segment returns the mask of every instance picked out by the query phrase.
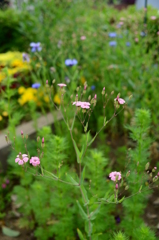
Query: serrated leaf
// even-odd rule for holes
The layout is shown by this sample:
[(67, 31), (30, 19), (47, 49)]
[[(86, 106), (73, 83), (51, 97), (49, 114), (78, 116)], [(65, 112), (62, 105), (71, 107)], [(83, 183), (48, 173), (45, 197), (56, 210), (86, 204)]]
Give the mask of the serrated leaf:
[(16, 237), (20, 235), (20, 232), (19, 231), (11, 230), (10, 228), (3, 226), (2, 227), (2, 231), (4, 235), (11, 237)]
[(82, 233), (78, 228), (77, 230), (78, 235), (80, 239), (81, 240), (85, 240), (85, 239)]
[(83, 219), (88, 221), (88, 217), (84, 210), (83, 209), (77, 199), (77, 204), (79, 208), (81, 216), (83, 217)]

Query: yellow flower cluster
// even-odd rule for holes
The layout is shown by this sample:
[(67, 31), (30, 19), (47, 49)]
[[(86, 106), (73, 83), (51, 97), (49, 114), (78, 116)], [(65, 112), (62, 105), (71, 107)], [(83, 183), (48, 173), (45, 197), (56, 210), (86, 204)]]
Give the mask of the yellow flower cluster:
[(8, 53), (4, 53), (0, 54), (0, 82), (4, 79), (5, 79), (6, 76), (5, 73), (1, 70), (5, 67), (9, 68), (8, 69), (8, 74), (11, 76), (17, 73), (21, 73), (29, 71), (31, 68), (30, 64), (27, 62), (23, 62), (22, 53), (18, 52), (6, 52)]
[(21, 96), (18, 100), (18, 101), (21, 106), (28, 102), (32, 100), (36, 102), (37, 89), (29, 88), (25, 89), (24, 87), (20, 87), (18, 90), (18, 93), (22, 95)]
[(2, 114), (1, 116), (0, 114), (0, 121), (4, 120), (3, 119), (3, 117), (8, 117), (8, 112), (7, 111), (3, 111)]
[[(41, 106), (45, 103), (46, 104), (50, 102), (49, 97), (45, 88), (40, 88), (36, 89), (30, 88), (24, 88), (22, 85), (20, 88), (19, 86), (18, 92), (21, 96), (18, 100), (19, 104), (22, 106), (26, 103), (30, 101), (34, 101), (39, 108)], [(55, 94), (54, 99), (53, 99), (55, 103), (59, 105), (60, 103), (60, 98), (58, 94)]]

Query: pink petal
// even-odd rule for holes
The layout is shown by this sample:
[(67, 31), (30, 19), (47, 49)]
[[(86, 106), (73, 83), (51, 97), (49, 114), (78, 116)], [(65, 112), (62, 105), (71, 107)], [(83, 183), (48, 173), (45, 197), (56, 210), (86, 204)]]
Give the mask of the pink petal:
[(23, 160), (19, 160), (18, 164), (21, 165), (25, 164), (24, 163)]
[(18, 158), (16, 158), (15, 160), (16, 164), (20, 159)]
[(118, 101), (119, 104), (124, 104), (125, 102), (125, 100), (121, 98), (119, 98)]

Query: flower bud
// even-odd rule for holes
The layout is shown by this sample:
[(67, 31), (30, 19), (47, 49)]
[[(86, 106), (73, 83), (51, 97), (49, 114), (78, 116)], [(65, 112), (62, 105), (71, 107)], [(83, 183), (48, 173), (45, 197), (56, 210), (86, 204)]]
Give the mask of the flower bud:
[(76, 101), (77, 103), (78, 99), (78, 94), (76, 94), (75, 102)]
[(97, 98), (97, 94), (95, 94), (94, 98), (96, 101)]
[(156, 182), (158, 180), (158, 176), (156, 176), (153, 178), (153, 182)]
[(48, 80), (46, 80), (46, 85), (48, 85)]
[(37, 140), (38, 143), (40, 139), (40, 138), (38, 135)]
[(127, 178), (130, 174), (130, 171), (128, 171), (126, 175)]
[(23, 139), (24, 138), (23, 131), (21, 131), (21, 135)]
[(44, 143), (44, 138), (43, 136), (42, 141), (41, 147), (43, 148), (45, 144)]
[(106, 94), (105, 93), (105, 86), (102, 91), (102, 95)]
[(8, 144), (8, 137), (9, 136), (5, 135), (5, 139)]
[(149, 165), (149, 161), (145, 166), (145, 170), (148, 170), (150, 163)]
[(117, 183), (115, 186), (115, 187), (117, 190), (119, 186), (118, 185)]

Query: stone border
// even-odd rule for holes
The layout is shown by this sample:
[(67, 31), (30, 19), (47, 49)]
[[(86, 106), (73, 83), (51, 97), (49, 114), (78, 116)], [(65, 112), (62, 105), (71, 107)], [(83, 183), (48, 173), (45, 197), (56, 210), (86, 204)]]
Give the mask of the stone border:
[[(5, 139), (5, 135), (7, 134), (7, 128), (0, 133), (0, 162), (2, 166), (2, 167), (5, 171), (7, 168), (7, 158), (9, 154), (10, 150), (10, 143), (7, 143)], [(37, 125), (38, 129), (48, 125), (53, 125), (55, 121), (63, 120), (62, 119), (62, 113), (59, 111), (54, 111), (53, 113), (49, 113), (45, 116), (42, 116), (37, 119)], [(35, 135), (36, 131), (34, 127), (34, 122), (33, 120), (22, 124), (17, 127), (16, 128), (16, 136), (21, 134), (21, 131), (23, 131), (25, 135), (27, 134), (28, 136)]]

